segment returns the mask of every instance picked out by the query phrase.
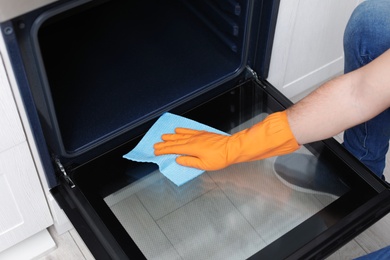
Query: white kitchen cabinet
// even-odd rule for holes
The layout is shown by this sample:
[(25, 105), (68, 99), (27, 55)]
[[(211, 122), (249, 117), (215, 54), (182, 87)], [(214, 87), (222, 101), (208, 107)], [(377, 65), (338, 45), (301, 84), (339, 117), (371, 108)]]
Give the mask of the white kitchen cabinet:
[(26, 140), (23, 130), (22, 125), (19, 118), (18, 113), (12, 94), (4, 68), (2, 60), (0, 55), (0, 153)]
[(1, 207), (0, 212), (0, 251), (5, 249), (45, 229), (52, 224), (51, 216), (41, 187), (37, 173), (28, 148), (27, 142), (24, 142), (11, 148), (0, 154), (0, 203)]
[(1, 252), (22, 241), (46, 229), (53, 222), (36, 168), (35, 164), (32, 158), (29, 145), (26, 138), (17, 107), (15, 103), (4, 64), (0, 55), (0, 206), (0, 259), (1, 257)]
[(345, 27), (352, 12), (361, 0), (347, 0), (343, 1), (335, 0), (281, 0), (274, 41), (268, 80), (275, 86), (285, 95), (290, 98), (300, 94), (343, 72), (344, 63), (343, 54), (343, 35)]

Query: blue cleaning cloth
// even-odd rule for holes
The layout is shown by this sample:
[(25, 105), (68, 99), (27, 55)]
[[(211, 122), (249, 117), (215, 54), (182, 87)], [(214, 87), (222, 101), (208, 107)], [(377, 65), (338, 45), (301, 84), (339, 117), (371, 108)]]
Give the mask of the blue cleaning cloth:
[(228, 135), (221, 131), (195, 121), (176, 115), (169, 113), (164, 113), (149, 130), (133, 150), (123, 156), (124, 158), (135, 161), (142, 162), (152, 162), (158, 164), (161, 173), (178, 186), (179, 186), (189, 181), (202, 174), (205, 171), (197, 169), (183, 166), (176, 163), (175, 159), (180, 155), (173, 155), (175, 154), (156, 156), (154, 154), (154, 144), (162, 141), (161, 136), (167, 133), (174, 133), (175, 128), (180, 127), (189, 128), (197, 130), (205, 130), (205, 131)]

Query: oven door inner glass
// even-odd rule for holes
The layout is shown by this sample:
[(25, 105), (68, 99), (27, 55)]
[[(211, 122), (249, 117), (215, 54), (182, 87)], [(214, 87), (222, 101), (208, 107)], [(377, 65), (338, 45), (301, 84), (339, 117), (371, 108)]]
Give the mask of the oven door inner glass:
[[(296, 152), (289, 155), (233, 165), (218, 171), (206, 172), (193, 180), (179, 187), (163, 176), (153, 164), (129, 162), (124, 162), (124, 175), (133, 176), (133, 181), (104, 196), (104, 201), (143, 253), (149, 259), (244, 259), (256, 253), (326, 207), (350, 189), (329, 164), (322, 160), (321, 155), (314, 156), (307, 148), (303, 147)], [(270, 103), (250, 87), (250, 92), (241, 90), (227, 94), (214, 101), (223, 112), (226, 106), (233, 112), (226, 121), (231, 121), (229, 133), (234, 133), (261, 121), (268, 114), (262, 103)], [(199, 116), (210, 108), (196, 110), (189, 114)]]
[[(108, 196), (104, 199), (115, 215), (143, 253), (149, 259), (244, 259), (254, 254), (292, 229), (331, 203), (340, 195), (349, 189), (340, 181), (339, 186), (345, 189), (336, 190), (336, 194), (324, 194), (304, 191), (287, 186), (275, 171), (275, 158), (265, 160), (238, 164), (219, 171), (207, 172), (194, 180), (182, 186), (178, 187), (167, 179), (157, 170), (136, 182)], [(284, 165), (287, 170), (301, 167), (299, 158), (306, 156), (312, 157), (305, 148), (296, 153), (297, 161), (291, 160), (289, 164)], [(323, 177), (320, 171), (316, 173), (319, 179)], [(322, 185), (313, 181), (313, 186)], [(313, 163), (320, 163), (316, 158)]]

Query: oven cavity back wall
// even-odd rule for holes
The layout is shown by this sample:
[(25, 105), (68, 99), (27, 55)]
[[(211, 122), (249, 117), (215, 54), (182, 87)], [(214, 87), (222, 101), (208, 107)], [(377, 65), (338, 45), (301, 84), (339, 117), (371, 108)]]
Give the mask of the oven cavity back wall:
[(65, 157), (77, 156), (125, 132), (158, 115), (235, 77), (244, 67), (246, 37), (248, 1), (142, 1), (112, 0), (100, 4), (90, 3), (58, 13), (49, 12), (37, 31), (36, 45), (42, 65), (41, 72), (44, 84), (42, 91), (46, 97), (46, 108), (50, 117), (45, 119), (49, 130), (47, 134), (52, 136), (53, 144), (48, 145)]

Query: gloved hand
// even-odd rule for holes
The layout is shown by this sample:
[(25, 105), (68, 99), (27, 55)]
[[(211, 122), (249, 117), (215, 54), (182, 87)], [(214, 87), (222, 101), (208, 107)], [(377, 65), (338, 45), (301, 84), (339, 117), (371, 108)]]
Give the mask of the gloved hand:
[(263, 159), (274, 156), (286, 154), (296, 150), (300, 147), (292, 133), (288, 122), (286, 112), (285, 111), (272, 114), (268, 116), (261, 122), (251, 127), (230, 136), (183, 128), (175, 128), (175, 134), (166, 134), (162, 135), (163, 142), (154, 144), (155, 155), (174, 154), (181, 154), (176, 160), (180, 165), (206, 170), (216, 170), (224, 168), (232, 164), (243, 162)]

